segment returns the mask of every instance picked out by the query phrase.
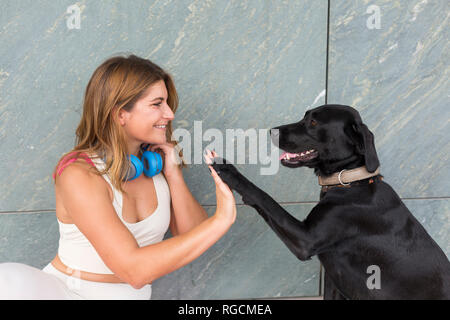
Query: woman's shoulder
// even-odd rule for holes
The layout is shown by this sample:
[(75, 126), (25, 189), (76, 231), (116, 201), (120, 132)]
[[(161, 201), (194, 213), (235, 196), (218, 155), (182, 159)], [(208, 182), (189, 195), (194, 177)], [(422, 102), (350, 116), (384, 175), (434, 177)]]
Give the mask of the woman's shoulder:
[(92, 165), (88, 164), (85, 160), (79, 159), (75, 159), (61, 169), (58, 174), (58, 179), (55, 181), (62, 180), (59, 178), (64, 177), (67, 179), (67, 177), (73, 178), (90, 177), (96, 176), (95, 175)]
[[(56, 215), (59, 221), (68, 224), (74, 224), (72, 216), (66, 209), (66, 205), (74, 201), (86, 203), (91, 200), (93, 194), (96, 194), (98, 198), (103, 192), (108, 189), (106, 182), (101, 181), (102, 177), (94, 173), (95, 167), (86, 158), (74, 153), (69, 153), (60, 159), (53, 174), (55, 185)], [(112, 191), (108, 190), (110, 199), (112, 199)]]
[(57, 193), (64, 192), (70, 192), (82, 188), (91, 190), (94, 192), (107, 188), (111, 198), (112, 196), (112, 190), (109, 190), (107, 183), (99, 173), (96, 167), (90, 158), (86, 155), (82, 155), (82, 156), (75, 158), (62, 159), (58, 167), (56, 174), (57, 176), (55, 180), (55, 188)]
[(76, 172), (80, 173), (85, 172), (87, 173), (92, 170), (90, 169), (95, 166), (89, 156), (85, 153), (71, 152), (62, 157), (59, 161), (55, 170), (53, 174), (53, 178), (55, 179), (63, 174), (64, 171), (66, 177), (68, 172)]

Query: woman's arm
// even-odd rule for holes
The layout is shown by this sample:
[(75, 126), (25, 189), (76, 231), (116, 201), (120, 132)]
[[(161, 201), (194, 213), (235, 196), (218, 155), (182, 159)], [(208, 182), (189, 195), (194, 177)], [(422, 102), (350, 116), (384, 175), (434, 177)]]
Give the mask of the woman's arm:
[(171, 199), (171, 218), (170, 229), (173, 236), (187, 232), (208, 218), (208, 215), (204, 209), (193, 196), (186, 184), (181, 169), (178, 165), (176, 160), (175, 149), (172, 144), (168, 143), (163, 144), (152, 145), (150, 149), (151, 151), (155, 151), (159, 149), (163, 150), (164, 165), (163, 172), (170, 189)]
[(184, 266), (198, 257), (226, 233), (235, 220), (236, 210), (233, 194), (212, 169), (212, 173), (216, 186), (217, 207), (215, 214), (187, 232), (183, 234), (155, 244), (143, 247), (139, 247), (134, 237), (120, 220), (112, 205), (107, 184), (103, 178), (88, 171), (85, 165), (74, 163), (65, 169), (56, 181), (56, 186), (61, 197), (65, 208), (76, 225), (92, 244), (105, 264), (121, 279), (136, 288), (140, 288), (160, 277)]
[(176, 270), (188, 264), (197, 258), (219, 240), (228, 230), (232, 224), (230, 220), (219, 215), (215, 215), (205, 220), (189, 231), (180, 235), (164, 240), (156, 244), (139, 248), (132, 254), (133, 260), (130, 278), (132, 282), (133, 287), (140, 288), (147, 284), (151, 283), (156, 279)]
[[(211, 217), (204, 220), (190, 230), (182, 234), (166, 240), (154, 245), (141, 248), (136, 256), (138, 260), (134, 262), (135, 267), (134, 272), (138, 280), (137, 288), (151, 282), (164, 275), (180, 268), (191, 262), (209, 248), (223, 236), (234, 222), (236, 217), (236, 208), (233, 194), (227, 185), (222, 181), (213, 168), (209, 166), (213, 178), (216, 186), (216, 196), (217, 204), (215, 214)], [(154, 264), (154, 262), (148, 259), (148, 251), (161, 256), (157, 268)], [(149, 274), (148, 270), (153, 267), (153, 272)], [(212, 162), (208, 156), (207, 158), (208, 163)]]
[(171, 221), (170, 228), (172, 235), (176, 236), (177, 235), (182, 234), (190, 230), (208, 218), (206, 211), (204, 209), (193, 196), (186, 184), (180, 168), (180, 172), (166, 179), (169, 186), (171, 197)]

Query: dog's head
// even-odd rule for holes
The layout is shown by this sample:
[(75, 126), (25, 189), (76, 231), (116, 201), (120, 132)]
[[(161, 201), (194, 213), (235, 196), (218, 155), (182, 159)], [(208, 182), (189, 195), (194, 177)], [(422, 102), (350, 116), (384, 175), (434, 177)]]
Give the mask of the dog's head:
[(307, 111), (303, 119), (298, 122), (272, 128), (270, 131), (273, 142), (284, 151), (280, 158), (282, 165), (293, 168), (304, 166), (314, 168), (317, 175), (325, 176), (344, 169), (350, 169), (365, 165), (369, 172), (373, 172), (379, 167), (379, 161), (376, 153), (373, 134), (363, 122), (358, 112), (352, 107), (341, 105), (324, 105)]

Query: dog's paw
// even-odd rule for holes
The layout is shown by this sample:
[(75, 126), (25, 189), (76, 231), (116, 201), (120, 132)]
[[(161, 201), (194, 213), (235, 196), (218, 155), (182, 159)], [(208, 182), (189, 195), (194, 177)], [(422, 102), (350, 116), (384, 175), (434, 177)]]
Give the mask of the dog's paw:
[(224, 159), (219, 157), (215, 157), (213, 162), (211, 165), (217, 173), (222, 180), (232, 189), (239, 191), (239, 185), (242, 176), (236, 168), (235, 166), (229, 163)]

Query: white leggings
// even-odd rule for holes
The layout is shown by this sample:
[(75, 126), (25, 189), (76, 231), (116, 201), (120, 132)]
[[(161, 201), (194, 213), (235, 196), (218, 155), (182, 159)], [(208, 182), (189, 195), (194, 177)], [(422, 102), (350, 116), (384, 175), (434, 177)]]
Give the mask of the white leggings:
[(11, 299), (36, 299), (40, 300), (49, 299), (55, 300), (76, 299), (131, 299), (148, 300), (151, 296), (151, 284), (147, 285), (140, 289), (135, 289), (131, 285), (124, 283), (105, 283), (88, 281), (67, 275), (54, 268), (50, 263), (42, 270), (20, 263), (0, 263), (0, 300)]

